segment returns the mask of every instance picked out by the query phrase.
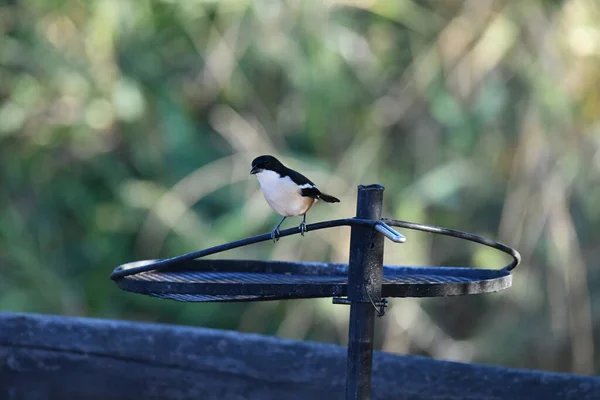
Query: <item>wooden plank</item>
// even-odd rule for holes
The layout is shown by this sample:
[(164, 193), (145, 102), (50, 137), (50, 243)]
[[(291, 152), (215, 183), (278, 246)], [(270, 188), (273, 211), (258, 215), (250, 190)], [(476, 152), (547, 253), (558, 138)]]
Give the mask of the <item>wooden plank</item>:
[[(259, 400), (280, 399), (342, 400), (344, 391), (346, 349), (338, 346), (307, 342), (298, 342), (250, 334), (166, 325), (26, 314), (0, 314), (0, 399), (116, 399), (230, 399)], [(411, 399), (600, 399), (600, 378), (438, 361), (426, 358), (402, 356), (376, 352), (374, 359), (373, 400)]]

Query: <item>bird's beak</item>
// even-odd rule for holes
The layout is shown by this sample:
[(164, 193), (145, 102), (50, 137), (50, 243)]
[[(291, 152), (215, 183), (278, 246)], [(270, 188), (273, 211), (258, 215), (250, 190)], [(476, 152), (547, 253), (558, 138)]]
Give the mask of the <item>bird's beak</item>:
[(251, 168), (250, 174), (255, 174), (260, 172), (262, 170), (259, 167), (255, 166)]

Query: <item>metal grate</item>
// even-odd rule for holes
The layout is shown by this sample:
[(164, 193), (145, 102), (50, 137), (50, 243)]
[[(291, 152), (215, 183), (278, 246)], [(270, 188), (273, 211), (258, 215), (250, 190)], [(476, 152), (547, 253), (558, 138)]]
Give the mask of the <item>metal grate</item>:
[[(348, 264), (297, 262), (274, 262), (239, 260), (191, 260), (180, 266), (163, 271), (148, 271), (124, 277), (116, 282), (125, 290), (162, 298), (188, 302), (245, 301), (343, 296), (347, 296)], [(472, 294), (499, 291), (511, 285), (511, 273), (505, 270), (484, 270), (468, 268), (446, 267), (413, 267), (383, 266), (382, 293), (384, 297), (427, 297)], [(120, 268), (126, 269), (130, 266), (126, 264)]]

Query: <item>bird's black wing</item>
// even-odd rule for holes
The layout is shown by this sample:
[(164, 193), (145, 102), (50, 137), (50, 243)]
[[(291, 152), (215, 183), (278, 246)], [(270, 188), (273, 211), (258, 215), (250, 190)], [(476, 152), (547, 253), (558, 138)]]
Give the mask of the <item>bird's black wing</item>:
[(305, 186), (309, 185), (316, 188), (316, 185), (306, 177), (298, 172), (294, 170), (287, 168), (286, 167), (286, 171), (283, 172), (282, 177), (289, 176), (291, 180), (299, 186)]
[(298, 172), (288, 168), (287, 169), (284, 174), (289, 177), (295, 184), (299, 186), (300, 194), (304, 197), (318, 198), (321, 194), (320, 190), (315, 186), (315, 184), (306, 177)]
[(320, 197), (321, 193), (319, 189), (313, 186), (314, 187), (302, 188), (300, 192), (301, 196), (305, 197), (318, 198)]
[(322, 200), (328, 203), (336, 203), (341, 201), (335, 197), (322, 192), (317, 188), (313, 186), (311, 187), (301, 188), (301, 195), (305, 197), (309, 197), (317, 199)]
[(283, 176), (289, 176), (291, 180), (299, 186), (301, 196), (305, 197), (309, 197), (322, 200), (329, 203), (335, 203), (340, 201), (336, 198), (327, 194), (323, 193), (317, 188), (315, 184), (303, 175), (291, 169), (287, 168), (287, 170)]

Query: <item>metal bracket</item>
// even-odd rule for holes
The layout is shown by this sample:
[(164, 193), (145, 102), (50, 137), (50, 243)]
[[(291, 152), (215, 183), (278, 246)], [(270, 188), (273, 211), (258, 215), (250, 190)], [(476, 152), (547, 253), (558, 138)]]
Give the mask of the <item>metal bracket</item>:
[[(377, 313), (377, 317), (383, 317), (385, 314), (385, 309), (388, 307), (389, 303), (387, 299), (383, 298), (382, 297), (381, 301), (375, 302), (371, 301), (371, 303), (375, 308)], [(336, 297), (332, 298), (332, 304), (345, 305), (351, 305), (352, 301), (347, 298), (345, 298)]]
[(382, 221), (378, 221), (373, 228), (385, 236), (392, 241), (396, 243), (403, 243), (406, 241), (406, 237), (401, 234)]

